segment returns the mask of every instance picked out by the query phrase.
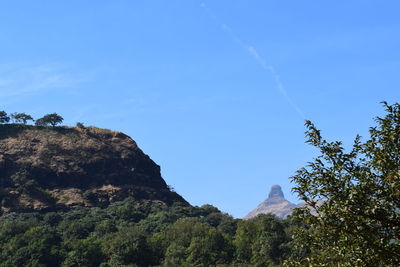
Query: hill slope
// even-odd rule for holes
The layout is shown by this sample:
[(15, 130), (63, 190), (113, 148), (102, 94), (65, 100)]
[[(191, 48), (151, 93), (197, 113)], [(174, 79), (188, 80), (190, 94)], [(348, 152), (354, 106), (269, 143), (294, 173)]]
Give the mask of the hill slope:
[(145, 154), (130, 137), (120, 132), (90, 127), (40, 127), (9, 124), (11, 125), (0, 125), (0, 192), (1, 208), (2, 212), (13, 211), (39, 211), (63, 209), (75, 206), (105, 206), (112, 202), (122, 200), (128, 196), (138, 200), (160, 201), (169, 204), (176, 201), (188, 204), (181, 196), (170, 190), (160, 174), (160, 167)]

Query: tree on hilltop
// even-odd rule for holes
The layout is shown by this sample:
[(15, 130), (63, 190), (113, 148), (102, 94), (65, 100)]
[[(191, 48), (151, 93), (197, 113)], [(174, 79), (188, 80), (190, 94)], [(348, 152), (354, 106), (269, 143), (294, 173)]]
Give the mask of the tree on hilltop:
[(58, 124), (62, 123), (63, 119), (64, 121), (63, 117), (62, 117), (56, 113), (50, 113), (52, 114), (48, 114), (37, 120), (36, 119), (35, 125), (38, 126), (45, 126), (50, 125), (54, 127), (55, 126)]
[(5, 111), (0, 111), (0, 124), (6, 123), (9, 122), (10, 118)]
[(12, 116), (11, 117), (15, 122), (20, 123), (27, 124), (28, 121), (34, 121), (34, 119), (29, 115), (25, 113), (14, 113), (10, 115)]
[(84, 123), (80, 122), (77, 122), (76, 125), (76, 127), (81, 128), (85, 128)]

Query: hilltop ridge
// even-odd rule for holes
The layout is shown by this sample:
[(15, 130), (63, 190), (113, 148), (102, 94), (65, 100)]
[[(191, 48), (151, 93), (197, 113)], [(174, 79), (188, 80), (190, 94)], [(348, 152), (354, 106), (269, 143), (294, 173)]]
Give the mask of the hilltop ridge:
[(1, 211), (5, 212), (14, 211), (40, 211), (64, 209), (76, 206), (105, 206), (115, 201), (120, 201), (127, 197), (131, 197), (139, 201), (158, 201), (170, 204), (177, 202), (188, 204), (180, 195), (172, 191), (161, 176), (159, 166), (144, 153), (130, 137), (120, 132), (92, 127), (70, 127), (64, 126), (52, 127), (15, 124), (0, 125), (0, 191)]

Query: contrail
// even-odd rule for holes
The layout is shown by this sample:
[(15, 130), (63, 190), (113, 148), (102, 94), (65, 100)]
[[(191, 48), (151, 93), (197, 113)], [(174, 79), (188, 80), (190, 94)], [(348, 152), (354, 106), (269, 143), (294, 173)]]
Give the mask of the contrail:
[(284, 86), (282, 80), (273, 66), (267, 63), (267, 62), (257, 51), (254, 46), (248, 45), (241, 40), (234, 32), (233, 29), (226, 24), (221, 22), (218, 18), (207, 6), (203, 1), (199, 6), (204, 9), (209, 16), (214, 20), (216, 24), (220, 25), (222, 30), (229, 34), (233, 41), (239, 45), (243, 49), (249, 53), (253, 59), (257, 61), (263, 69), (273, 76), (277, 88), (285, 98), (289, 104), (304, 121), (306, 118), (303, 111), (297, 106), (291, 98)]

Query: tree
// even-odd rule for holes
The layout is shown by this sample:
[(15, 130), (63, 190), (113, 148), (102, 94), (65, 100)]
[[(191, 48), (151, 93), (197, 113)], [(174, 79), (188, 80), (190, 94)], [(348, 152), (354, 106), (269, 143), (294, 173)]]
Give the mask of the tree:
[(100, 265), (105, 259), (105, 257), (101, 250), (101, 241), (93, 237), (90, 237), (85, 239), (77, 239), (70, 243), (70, 245), (72, 250), (68, 252), (64, 261), (62, 265), (63, 267), (78, 266), (96, 267)]
[(272, 215), (268, 214), (269, 215), (260, 215), (250, 220), (244, 220), (239, 222), (235, 237), (234, 243), (236, 248), (236, 254), (237, 260), (241, 263), (251, 263), (255, 266), (273, 266), (282, 264), (283, 259), (286, 251), (285, 246), (289, 241), (289, 238), (286, 233), (284, 221)]
[(215, 266), (220, 263), (227, 264), (231, 261), (233, 252), (233, 246), (231, 250), (230, 244), (223, 235), (214, 228), (210, 228), (207, 232), (199, 236), (193, 237), (187, 250), (188, 255), (187, 260), (192, 266)]
[(225, 236), (209, 225), (203, 222), (198, 218), (182, 218), (171, 225), (163, 232), (158, 237), (158, 246), (159, 246), (166, 250), (162, 253), (165, 255), (164, 266), (215, 266), (220, 263), (229, 263), (233, 257), (233, 246)]
[(29, 175), (27, 171), (23, 170), (21, 171), (19, 171), (13, 174), (10, 178), (14, 185), (17, 190), (18, 191), (28, 193), (32, 192), (36, 187), (37, 189), (38, 185), (36, 181), (31, 179), (29, 179)]
[(12, 116), (11, 117), (15, 122), (20, 123), (27, 124), (27, 121), (34, 121), (34, 120), (30, 115), (23, 113), (14, 113), (10, 115)]
[(76, 125), (76, 127), (81, 128), (85, 128), (84, 124), (81, 122), (77, 122)]
[(110, 258), (110, 265), (115, 266), (125, 266), (131, 264), (135, 264), (138, 266), (150, 266), (152, 262), (152, 258), (151, 251), (149, 247), (147, 242), (146, 237), (143, 232), (139, 229), (135, 227), (125, 227), (115, 234), (111, 236), (110, 240), (104, 243), (104, 251), (106, 255)]
[(2, 246), (2, 250), (0, 252), (0, 256), (1, 266), (60, 266), (62, 258), (61, 243), (61, 237), (53, 228), (45, 226), (34, 226), (25, 232), (14, 236), (8, 242), (7, 246)]
[(6, 123), (9, 122), (10, 118), (5, 111), (0, 111), (0, 124)]
[(310, 121), (306, 122), (308, 142), (320, 150), (320, 155), (306, 166), (298, 171), (291, 179), (297, 184), (293, 189), (308, 206), (297, 210), (295, 216), (310, 226), (297, 233), (296, 243), (298, 248), (309, 246), (310, 256), (298, 261), (288, 261), (287, 265), (298, 266), (400, 266), (400, 115), (400, 104), (388, 105), (385, 101), (383, 104), (387, 112), (386, 116), (376, 118), (377, 126), (369, 128), (370, 138), (363, 143), (360, 136), (356, 137), (351, 151), (346, 153), (341, 142), (329, 142), (321, 138), (320, 132)]
[(56, 113), (50, 113), (52, 114), (48, 114), (41, 118), (37, 120), (36, 121), (35, 125), (38, 126), (45, 126), (50, 125), (54, 127), (55, 126), (58, 124), (62, 123), (63, 119), (61, 116)]

